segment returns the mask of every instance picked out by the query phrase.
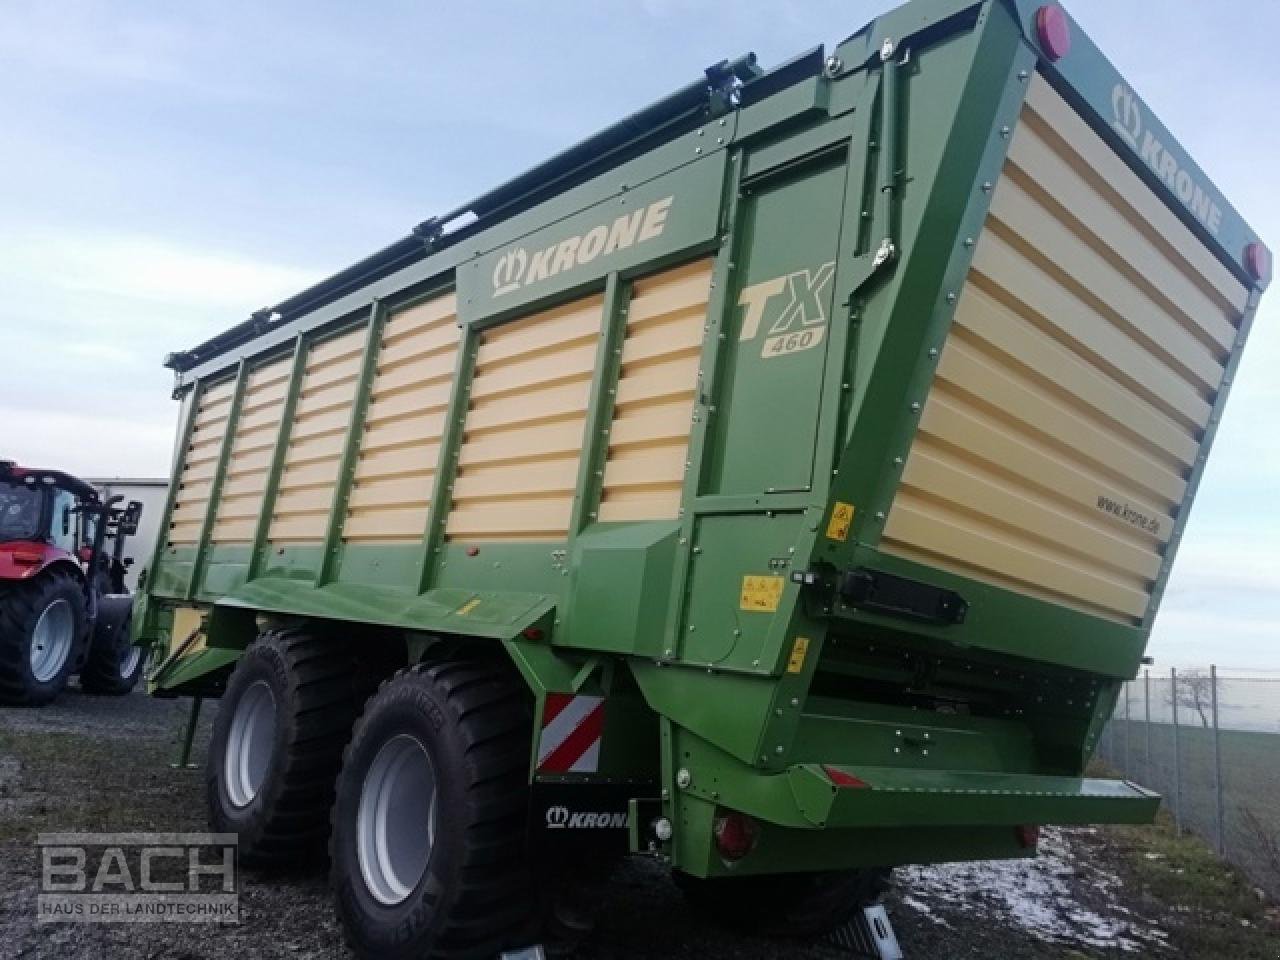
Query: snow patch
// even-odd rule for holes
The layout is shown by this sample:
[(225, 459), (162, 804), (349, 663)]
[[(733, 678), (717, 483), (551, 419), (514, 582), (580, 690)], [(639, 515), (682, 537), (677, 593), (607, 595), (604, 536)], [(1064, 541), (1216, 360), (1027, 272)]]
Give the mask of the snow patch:
[[(1028, 860), (984, 861), (908, 868), (898, 871), (896, 883), (902, 893), (901, 904), (934, 923), (946, 925), (946, 914), (980, 914), (1018, 927), (1042, 942), (1100, 948), (1139, 953), (1162, 943), (1168, 935), (1142, 922), (1118, 902), (1122, 880), (1111, 872), (1077, 857), (1066, 831), (1046, 827), (1041, 834), (1038, 857)], [(1090, 902), (1106, 905), (1095, 907), (1082, 903), (1076, 891), (1088, 890)]]

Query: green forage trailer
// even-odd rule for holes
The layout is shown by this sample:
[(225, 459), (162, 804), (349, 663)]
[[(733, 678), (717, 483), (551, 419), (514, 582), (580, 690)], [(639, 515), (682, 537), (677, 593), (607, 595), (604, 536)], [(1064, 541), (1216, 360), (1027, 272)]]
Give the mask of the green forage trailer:
[(1062, 8), (1024, 0), (915, 0), (869, 24), (829, 53), (817, 48), (769, 71), (747, 56), (711, 66), (693, 83), (310, 289), (169, 360), (184, 411), (166, 524), (134, 622), (161, 659), (149, 682), (158, 696), (221, 697), (206, 773), (211, 824), (239, 834), (244, 860), (271, 864), (327, 854), (343, 930), (361, 955), (479, 957), (538, 940), (545, 917), (573, 926), (570, 889), (630, 852), (665, 859), (696, 906), (758, 931), (805, 934), (836, 926), (900, 863), (1033, 856), (1039, 825), (1150, 820), (1160, 798), (1133, 784), (1083, 776), (1122, 682), (1135, 675), (1271, 261), (1267, 248)]

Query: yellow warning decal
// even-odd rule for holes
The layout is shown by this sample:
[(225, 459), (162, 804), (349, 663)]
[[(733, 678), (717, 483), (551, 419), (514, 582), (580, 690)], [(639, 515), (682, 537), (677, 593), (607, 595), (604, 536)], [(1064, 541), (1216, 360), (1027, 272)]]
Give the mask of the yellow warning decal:
[(471, 600), (455, 611), (456, 615), (460, 616), (464, 616), (468, 614), (481, 604), (481, 600), (478, 596)]
[(742, 610), (752, 612), (773, 612), (777, 610), (785, 583), (784, 578), (780, 576), (758, 575), (747, 575), (743, 577), (740, 604)]
[(787, 667), (788, 674), (796, 674), (802, 671), (808, 648), (810, 642), (808, 637), (801, 636), (796, 636)]
[(855, 512), (854, 505), (837, 501), (834, 506), (827, 530), (826, 535), (828, 539), (843, 542), (847, 540)]

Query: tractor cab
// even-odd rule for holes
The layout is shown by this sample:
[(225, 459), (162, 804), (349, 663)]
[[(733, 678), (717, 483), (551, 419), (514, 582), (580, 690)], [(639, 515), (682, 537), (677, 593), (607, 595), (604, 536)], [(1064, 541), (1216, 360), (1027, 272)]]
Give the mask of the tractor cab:
[(131, 598), (124, 585), (124, 576), (133, 559), (124, 555), (125, 542), (136, 533), (142, 506), (137, 500), (119, 507), (120, 496), (104, 500), (91, 484), (59, 470), (24, 467), (0, 460), (0, 702), (33, 705), (49, 702), (63, 689), (72, 674), (79, 673), (85, 692), (119, 694), (131, 691), (142, 671), (142, 656), (130, 641)]

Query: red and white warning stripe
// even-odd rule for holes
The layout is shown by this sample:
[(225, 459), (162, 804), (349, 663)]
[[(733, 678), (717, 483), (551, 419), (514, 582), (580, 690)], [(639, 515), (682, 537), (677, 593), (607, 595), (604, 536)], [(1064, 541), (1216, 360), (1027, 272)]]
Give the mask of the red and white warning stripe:
[(545, 701), (539, 744), (537, 770), (543, 773), (597, 773), (604, 723), (604, 698), (560, 693), (549, 693)]

